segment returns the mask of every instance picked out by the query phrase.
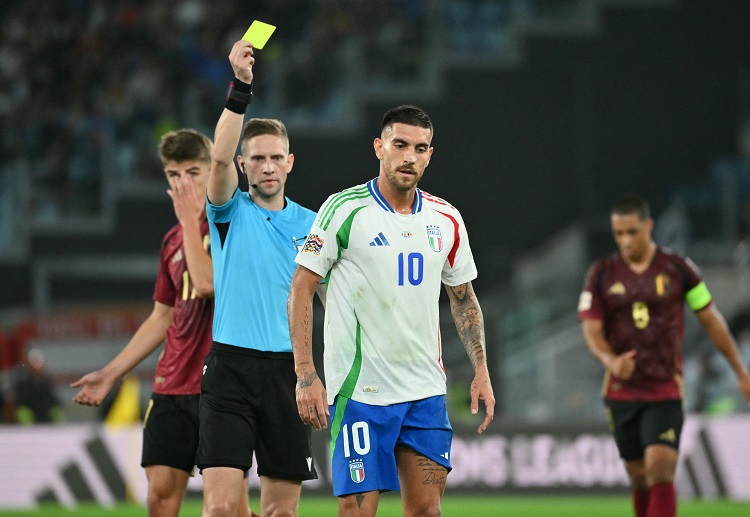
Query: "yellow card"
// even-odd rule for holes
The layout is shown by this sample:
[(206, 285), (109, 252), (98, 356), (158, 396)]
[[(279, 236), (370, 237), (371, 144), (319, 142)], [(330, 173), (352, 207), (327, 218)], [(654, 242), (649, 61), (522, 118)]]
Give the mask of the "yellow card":
[(257, 20), (254, 20), (251, 25), (242, 38), (242, 40), (247, 41), (252, 43), (254, 48), (262, 49), (270, 38), (277, 27)]

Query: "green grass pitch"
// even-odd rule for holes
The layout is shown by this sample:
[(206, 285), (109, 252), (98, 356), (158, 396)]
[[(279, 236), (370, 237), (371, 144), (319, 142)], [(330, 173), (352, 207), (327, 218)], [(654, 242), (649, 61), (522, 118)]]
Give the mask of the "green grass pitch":
[[(580, 496), (574, 497), (540, 496), (536, 497), (520, 496), (448, 495), (443, 499), (442, 514), (448, 517), (588, 517), (632, 517), (630, 502), (627, 496), (611, 497)], [(65, 510), (58, 506), (46, 506), (37, 510), (0, 511), (0, 517), (64, 517), (129, 517), (146, 516), (145, 507), (135, 505), (121, 505), (111, 508), (90, 505), (77, 507), (73, 510)], [(704, 517), (708, 515), (729, 517), (750, 515), (750, 502), (708, 501), (690, 501), (679, 501), (678, 511), (679, 517)], [(300, 517), (331, 517), (337, 514), (337, 503), (334, 497), (307, 496), (303, 495), (300, 506)], [(400, 501), (397, 494), (382, 495), (377, 517), (392, 517), (401, 516)], [(183, 505), (181, 516), (200, 516), (200, 500), (188, 500)], [(259, 502), (251, 493), (251, 503), (257, 510)]]

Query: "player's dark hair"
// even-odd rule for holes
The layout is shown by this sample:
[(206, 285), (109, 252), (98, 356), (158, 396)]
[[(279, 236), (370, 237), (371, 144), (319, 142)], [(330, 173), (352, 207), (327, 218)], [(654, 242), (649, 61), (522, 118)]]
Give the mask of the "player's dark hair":
[(610, 215), (637, 215), (640, 220), (648, 220), (651, 216), (650, 207), (646, 200), (642, 197), (631, 194), (626, 194), (617, 200), (612, 206), (610, 211)]
[(289, 140), (287, 130), (284, 124), (280, 120), (263, 118), (252, 118), (244, 125), (241, 137), (242, 152), (245, 153), (245, 144), (251, 139), (258, 136), (265, 135), (277, 136), (283, 140), (286, 152), (289, 153)]
[(192, 129), (179, 129), (164, 134), (161, 138), (159, 146), (159, 153), (161, 161), (165, 166), (169, 161), (179, 162), (192, 161), (192, 160), (210, 163), (211, 159), (212, 142), (207, 137)]
[(434, 133), (433, 125), (430, 117), (425, 111), (418, 107), (411, 105), (401, 105), (388, 110), (384, 115), (381, 127), (381, 131), (388, 127), (392, 127), (396, 123), (400, 123), (429, 129), (431, 133)]

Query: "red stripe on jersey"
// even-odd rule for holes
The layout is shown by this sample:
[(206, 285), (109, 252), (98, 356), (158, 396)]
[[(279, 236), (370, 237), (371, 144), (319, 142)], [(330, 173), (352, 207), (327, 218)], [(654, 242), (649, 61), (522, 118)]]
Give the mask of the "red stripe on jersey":
[(459, 224), (456, 218), (444, 212), (438, 211), (438, 212), (446, 217), (453, 223), (454, 229), (454, 243), (452, 248), (448, 256), (448, 260), (451, 267), (453, 267), (456, 254), (460, 244)]
[(420, 191), (422, 192), (423, 199), (424, 199), (431, 202), (436, 204), (448, 206), (449, 207), (455, 209), (452, 205), (443, 199), (430, 194), (424, 191)]
[(438, 363), (443, 373), (445, 373), (445, 369), (442, 362), (442, 352), (441, 335), (439, 325), (438, 326)]

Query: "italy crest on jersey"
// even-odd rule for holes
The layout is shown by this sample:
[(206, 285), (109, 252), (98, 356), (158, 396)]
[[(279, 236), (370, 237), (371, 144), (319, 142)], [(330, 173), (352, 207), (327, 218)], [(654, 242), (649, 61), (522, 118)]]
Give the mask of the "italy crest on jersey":
[(436, 225), (427, 225), (426, 230), (429, 244), (431, 249), (436, 252), (440, 252), (443, 248), (443, 240), (440, 227)]
[(363, 461), (359, 460), (352, 460), (349, 465), (351, 478), (355, 483), (361, 483), (365, 478), (365, 474)]

